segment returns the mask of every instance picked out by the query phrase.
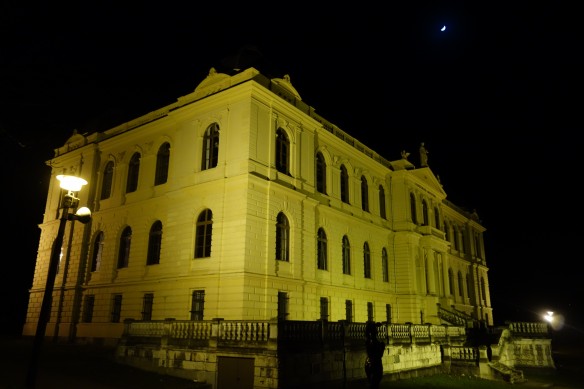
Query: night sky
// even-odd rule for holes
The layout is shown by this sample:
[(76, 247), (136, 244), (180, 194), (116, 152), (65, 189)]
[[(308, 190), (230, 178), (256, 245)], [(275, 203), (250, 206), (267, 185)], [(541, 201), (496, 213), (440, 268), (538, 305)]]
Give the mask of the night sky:
[(21, 330), (32, 279), (50, 172), (45, 163), (75, 130), (82, 133), (106, 129), (171, 103), (194, 90), (213, 67), (227, 74), (253, 66), (269, 77), (288, 75), (304, 101), (319, 114), (390, 160), (400, 159), (400, 150), (411, 152), (410, 160), (417, 164), (419, 143), (425, 142), (432, 171), (439, 176), (450, 201), (469, 210), (476, 209), (485, 227), (486, 256), (496, 325), (508, 320), (538, 321), (547, 309), (565, 316), (565, 328), (584, 335), (581, 239), (584, 233), (580, 186), (580, 141), (584, 63), (583, 25), (575, 4), (561, 1), (410, 2), (406, 5), (360, 2), (328, 7), (289, 2), (285, 6), (217, 3), (174, 6), (172, 2), (130, 7), (104, 1), (92, 6), (89, 1), (71, 8), (58, 5), (4, 4), (0, 8), (0, 139), (3, 176), (7, 178), (1, 197), (9, 214), (5, 217), (3, 267), (0, 278), (2, 295), (10, 300), (3, 307), (0, 324), (18, 334)]

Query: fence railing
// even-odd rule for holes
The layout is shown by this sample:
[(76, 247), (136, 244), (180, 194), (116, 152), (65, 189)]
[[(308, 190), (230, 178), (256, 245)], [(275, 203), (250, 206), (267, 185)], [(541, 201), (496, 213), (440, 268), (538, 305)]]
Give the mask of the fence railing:
[(549, 336), (550, 328), (548, 324), (544, 322), (513, 322), (509, 323), (508, 322), (511, 333), (518, 335), (524, 336), (545, 337)]
[[(137, 321), (129, 319), (125, 321), (123, 339), (127, 342), (140, 342), (172, 344), (188, 347), (198, 345), (203, 346), (212, 342), (234, 346), (248, 346), (252, 343), (258, 345), (270, 342), (292, 347), (297, 346), (319, 346), (328, 345), (332, 346), (351, 343), (364, 344), (366, 323), (314, 321), (279, 321), (275, 320), (261, 321), (239, 321), (218, 319), (198, 321), (168, 319), (157, 321)], [(465, 327), (427, 324), (397, 324), (377, 323), (378, 338), (388, 344), (421, 343), (463, 341), (466, 335)]]

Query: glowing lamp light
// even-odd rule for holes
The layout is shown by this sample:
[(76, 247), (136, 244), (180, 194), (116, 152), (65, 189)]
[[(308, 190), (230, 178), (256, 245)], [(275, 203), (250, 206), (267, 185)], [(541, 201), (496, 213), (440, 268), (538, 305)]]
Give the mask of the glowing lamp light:
[(564, 327), (565, 321), (565, 317), (561, 314), (556, 314), (555, 312), (551, 311), (546, 311), (546, 313), (543, 317), (544, 321), (548, 322), (552, 330), (560, 330)]
[(68, 175), (59, 175), (56, 177), (60, 182), (60, 187), (66, 190), (74, 192), (80, 191), (82, 187), (88, 183), (87, 181), (79, 177)]

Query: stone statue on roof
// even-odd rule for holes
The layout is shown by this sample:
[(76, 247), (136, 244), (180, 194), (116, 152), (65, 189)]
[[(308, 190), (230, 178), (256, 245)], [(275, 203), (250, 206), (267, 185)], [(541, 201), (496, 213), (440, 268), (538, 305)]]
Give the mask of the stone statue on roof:
[(419, 149), (420, 157), (420, 166), (423, 167), (427, 167), (428, 165), (428, 152), (425, 147), (425, 143), (423, 142), (422, 142)]

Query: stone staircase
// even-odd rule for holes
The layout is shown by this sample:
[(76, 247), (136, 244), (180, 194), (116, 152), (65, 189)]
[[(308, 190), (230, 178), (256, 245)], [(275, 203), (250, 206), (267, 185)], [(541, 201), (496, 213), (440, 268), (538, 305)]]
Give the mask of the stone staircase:
[(523, 371), (514, 369), (499, 362), (489, 362), (488, 364), (496, 375), (500, 375), (503, 379), (503, 380), (512, 384), (525, 382), (527, 381), (524, 377)]

